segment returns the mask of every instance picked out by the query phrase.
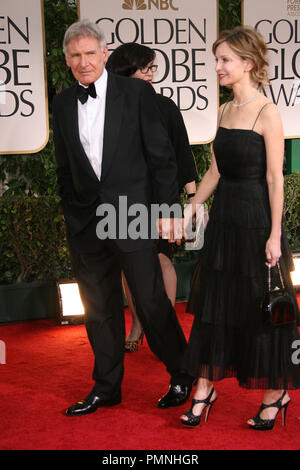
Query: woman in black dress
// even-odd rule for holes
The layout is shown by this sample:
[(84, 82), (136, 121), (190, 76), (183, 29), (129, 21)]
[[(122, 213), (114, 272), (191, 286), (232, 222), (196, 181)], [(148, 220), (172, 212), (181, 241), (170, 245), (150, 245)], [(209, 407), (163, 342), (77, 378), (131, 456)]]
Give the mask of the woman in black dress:
[[(194, 195), (196, 190), (196, 182), (197, 176), (194, 158), (190, 147), (187, 133), (181, 113), (175, 103), (169, 98), (156, 93), (157, 104), (161, 115), (161, 118), (166, 128), (175, 153), (178, 170), (178, 187), (181, 192), (184, 188), (188, 196)], [(155, 52), (146, 46), (135, 43), (127, 43), (120, 46), (111, 53), (108, 59), (106, 66), (107, 70), (113, 73), (124, 76), (141, 79), (152, 83), (154, 73), (157, 69), (157, 65), (154, 64), (155, 56)], [(166, 292), (173, 306), (175, 306), (177, 282), (176, 272), (171, 260), (172, 252), (172, 245), (165, 239), (158, 239), (157, 248)], [(132, 317), (132, 327), (126, 339), (125, 346), (125, 351), (137, 351), (139, 341), (142, 337), (143, 333), (141, 325), (136, 313), (133, 299), (132, 298), (124, 275), (122, 278), (124, 291)]]
[[(236, 377), (241, 387), (265, 390), (262, 405), (254, 418), (248, 420), (248, 425), (253, 429), (265, 430), (272, 429), (278, 412), (282, 410), (284, 418), (290, 399), (286, 390), (300, 388), (300, 367), (293, 362), (293, 343), (300, 338), (297, 326), (299, 314), (296, 298), (291, 281), (292, 258), (282, 226), (284, 137), (281, 120), (277, 107), (261, 93), (264, 84), (268, 81), (265, 68), (268, 64), (266, 58), (267, 48), (260, 34), (250, 27), (238, 27), (230, 31), (224, 31), (213, 45), (213, 51), (216, 58), (216, 69), (221, 85), (231, 88), (233, 99), (220, 107), (217, 134), (214, 142), (211, 166), (203, 178), (192, 201), (193, 211), (196, 204), (202, 204), (216, 190), (198, 266), (195, 271), (188, 310), (195, 315), (186, 356), (184, 372), (199, 378), (190, 410), (180, 417), (185, 426), (194, 427), (200, 423), (202, 412), (206, 410), (206, 420), (217, 395), (213, 382), (228, 377)], [(297, 319), (291, 324), (270, 329), (263, 324), (261, 312), (261, 303), (267, 283), (268, 263), (270, 263), (276, 279), (278, 260), (286, 287), (293, 297)]]

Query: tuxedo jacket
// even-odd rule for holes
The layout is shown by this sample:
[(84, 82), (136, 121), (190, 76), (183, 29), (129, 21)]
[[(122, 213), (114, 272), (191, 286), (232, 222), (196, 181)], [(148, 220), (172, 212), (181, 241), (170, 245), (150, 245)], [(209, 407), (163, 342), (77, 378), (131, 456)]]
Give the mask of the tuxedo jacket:
[[(53, 98), (53, 122), (54, 140), (57, 165), (57, 177), (63, 211), (66, 223), (68, 239), (80, 249), (85, 250), (86, 246), (95, 242), (96, 238), (95, 225), (97, 207), (101, 204), (110, 204), (116, 209), (117, 221), (119, 216), (119, 196), (126, 196), (128, 205), (139, 203), (150, 209), (154, 186), (157, 203), (171, 205), (179, 202), (176, 158), (166, 130), (162, 123), (153, 87), (143, 80), (123, 77), (108, 73), (108, 77), (105, 110), (104, 135), (101, 180), (97, 178), (80, 141), (78, 122), (78, 105), (76, 95), (76, 85), (64, 90)], [(139, 239), (135, 240), (117, 238), (116, 243), (122, 251), (134, 251), (144, 248), (145, 240)]]

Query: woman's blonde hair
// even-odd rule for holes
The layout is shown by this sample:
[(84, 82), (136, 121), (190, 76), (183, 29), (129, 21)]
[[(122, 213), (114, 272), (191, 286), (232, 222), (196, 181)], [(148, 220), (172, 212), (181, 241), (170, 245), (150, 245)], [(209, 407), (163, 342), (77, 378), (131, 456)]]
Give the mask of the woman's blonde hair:
[(257, 84), (260, 90), (265, 84), (269, 83), (266, 67), (269, 65), (266, 55), (267, 55), (267, 47), (261, 34), (253, 28), (248, 26), (238, 26), (230, 30), (221, 31), (219, 38), (213, 43), (212, 50), (215, 56), (217, 47), (225, 41), (233, 51), (243, 59), (252, 61), (253, 67), (250, 72), (252, 80)]

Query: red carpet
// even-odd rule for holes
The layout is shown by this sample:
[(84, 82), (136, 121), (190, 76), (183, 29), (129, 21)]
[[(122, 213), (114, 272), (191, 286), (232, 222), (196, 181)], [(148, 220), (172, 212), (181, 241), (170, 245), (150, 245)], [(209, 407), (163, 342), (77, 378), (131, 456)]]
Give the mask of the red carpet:
[[(64, 415), (65, 408), (87, 395), (92, 387), (92, 354), (83, 325), (73, 326), (59, 326), (51, 319), (0, 326), (0, 339), (6, 343), (6, 364), (0, 364), (1, 387), (0, 394), (0, 450), (84, 450), (186, 450), (279, 449), (300, 449), (300, 391), (290, 391), (292, 401), (287, 414), (287, 426), (283, 429), (280, 416), (273, 431), (261, 433), (250, 430), (245, 423), (247, 419), (256, 413), (264, 392), (239, 389), (235, 379), (228, 379), (216, 385), (219, 397), (213, 408), (207, 424), (203, 423), (194, 430), (183, 428), (179, 420), (180, 415), (190, 404), (167, 410), (159, 410), (156, 406), (157, 399), (168, 389), (168, 376), (163, 366), (150, 351), (145, 340), (138, 353), (126, 354), (122, 404), (111, 408), (104, 408), (91, 415), (77, 418), (69, 418)], [(177, 310), (179, 319), (188, 338), (193, 316), (184, 313), (185, 304), (178, 303)], [(128, 327), (129, 319), (126, 313)]]

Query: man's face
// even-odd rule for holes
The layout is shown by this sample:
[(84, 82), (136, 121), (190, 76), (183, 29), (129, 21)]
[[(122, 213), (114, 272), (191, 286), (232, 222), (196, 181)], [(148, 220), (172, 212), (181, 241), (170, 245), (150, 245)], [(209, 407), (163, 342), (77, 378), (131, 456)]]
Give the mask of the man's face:
[(83, 36), (72, 40), (67, 44), (66, 63), (71, 69), (74, 76), (81, 83), (86, 86), (95, 81), (102, 75), (108, 56), (108, 50), (106, 45), (102, 51), (98, 40), (92, 36)]

